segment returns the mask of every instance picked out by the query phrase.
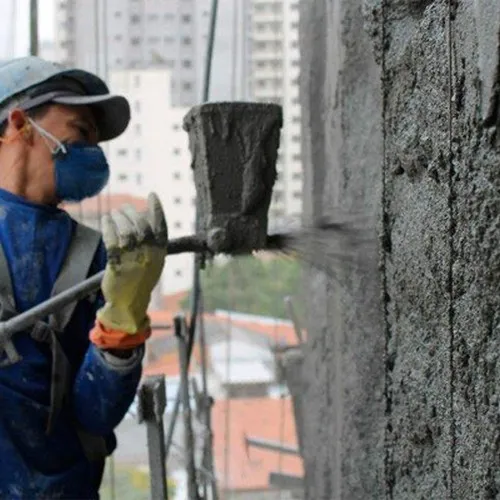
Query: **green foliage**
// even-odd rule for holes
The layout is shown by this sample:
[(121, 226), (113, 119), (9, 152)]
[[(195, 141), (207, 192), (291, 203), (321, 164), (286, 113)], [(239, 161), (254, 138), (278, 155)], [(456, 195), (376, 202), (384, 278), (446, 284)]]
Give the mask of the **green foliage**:
[[(100, 496), (101, 500), (147, 500), (151, 499), (149, 473), (147, 470), (131, 467), (119, 466), (114, 470), (114, 476), (113, 487), (111, 482), (110, 472), (108, 468), (105, 473), (100, 490)], [(168, 478), (167, 483), (169, 498), (175, 498), (175, 483)]]
[[(302, 289), (302, 273), (300, 265), (297, 261), (290, 258), (271, 257), (267, 259), (252, 257), (231, 258), (226, 264), (214, 265), (202, 272), (202, 282), (205, 312), (210, 312), (216, 309), (230, 310), (244, 313), (289, 319), (284, 302), (284, 297), (290, 295), (296, 298), (294, 302), (298, 314), (303, 317), (302, 301), (298, 300)], [(187, 299), (182, 307), (188, 307)]]

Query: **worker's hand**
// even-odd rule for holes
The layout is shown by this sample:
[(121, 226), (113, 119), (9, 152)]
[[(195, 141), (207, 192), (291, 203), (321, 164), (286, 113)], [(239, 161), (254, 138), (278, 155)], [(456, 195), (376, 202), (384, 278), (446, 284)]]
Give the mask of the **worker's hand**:
[(152, 192), (148, 198), (148, 213), (139, 215), (132, 206), (126, 206), (121, 210), (103, 217), (103, 238), (108, 254), (108, 261), (101, 287), (106, 303), (97, 313), (97, 318), (106, 329), (132, 334), (145, 332), (150, 326), (147, 310), (153, 290), (160, 278), (167, 253), (168, 230), (161, 204), (157, 196)]

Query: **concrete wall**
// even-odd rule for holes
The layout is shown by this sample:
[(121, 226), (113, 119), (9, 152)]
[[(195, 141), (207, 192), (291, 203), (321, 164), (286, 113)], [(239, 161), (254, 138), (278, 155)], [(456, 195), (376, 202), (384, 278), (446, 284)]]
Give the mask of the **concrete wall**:
[(343, 259), (323, 261), (323, 270), (310, 266), (305, 292), (309, 303), (308, 338), (303, 364), (303, 408), (307, 408), (300, 426), (307, 473), (307, 499), (330, 499), (496, 498), (500, 493), (500, 359), (500, 144), (498, 135), (500, 95), (500, 1), (488, 0), (303, 0), (301, 6), (301, 90), (305, 179), (305, 223), (312, 223), (318, 216), (351, 213), (375, 214), (374, 220), (359, 218), (357, 222), (374, 241), (351, 249), (346, 237), (331, 236), (329, 245), (341, 255), (353, 254), (357, 267)]

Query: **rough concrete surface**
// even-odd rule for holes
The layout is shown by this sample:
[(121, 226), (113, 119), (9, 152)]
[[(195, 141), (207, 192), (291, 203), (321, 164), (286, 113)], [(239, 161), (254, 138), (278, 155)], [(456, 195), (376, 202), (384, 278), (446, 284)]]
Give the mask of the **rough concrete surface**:
[(303, 451), (307, 474), (306, 487), (307, 499), (500, 499), (500, 136), (500, 1), (491, 0), (305, 0), (301, 1), (301, 89), (305, 204), (304, 222), (309, 224), (323, 216), (334, 216), (336, 210), (376, 214), (378, 222), (365, 227), (367, 235), (377, 232), (376, 245), (362, 245), (355, 256), (364, 266), (343, 265), (329, 273), (311, 265), (306, 285), (308, 342), (303, 351), (304, 394)]

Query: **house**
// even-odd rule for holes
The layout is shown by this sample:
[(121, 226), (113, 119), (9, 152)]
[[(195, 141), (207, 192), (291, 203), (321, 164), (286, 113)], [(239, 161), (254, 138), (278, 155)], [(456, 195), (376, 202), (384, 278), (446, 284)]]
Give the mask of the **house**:
[(297, 447), (297, 440), (291, 398), (251, 398), (249, 399), (233, 399), (226, 401), (216, 401), (212, 413), (214, 440), (214, 458), (220, 494), (222, 500), (290, 500), (303, 498), (303, 492), (300, 488), (278, 490), (269, 484), (270, 474), (276, 472), (298, 477), (302, 477), (304, 473), (301, 457), (247, 446), (246, 437), (255, 437), (275, 442), (292, 447)]

